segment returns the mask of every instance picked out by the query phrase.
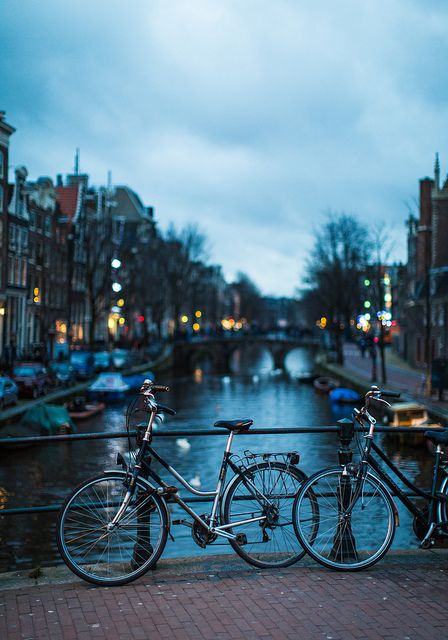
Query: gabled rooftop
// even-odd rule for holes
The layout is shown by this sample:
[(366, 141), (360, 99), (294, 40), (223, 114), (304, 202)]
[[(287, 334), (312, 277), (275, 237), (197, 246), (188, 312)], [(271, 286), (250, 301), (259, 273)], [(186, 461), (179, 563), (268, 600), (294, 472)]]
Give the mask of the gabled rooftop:
[(62, 214), (73, 220), (75, 217), (77, 212), (80, 193), (80, 185), (75, 185), (73, 186), (59, 186), (55, 188), (56, 194), (56, 198)]

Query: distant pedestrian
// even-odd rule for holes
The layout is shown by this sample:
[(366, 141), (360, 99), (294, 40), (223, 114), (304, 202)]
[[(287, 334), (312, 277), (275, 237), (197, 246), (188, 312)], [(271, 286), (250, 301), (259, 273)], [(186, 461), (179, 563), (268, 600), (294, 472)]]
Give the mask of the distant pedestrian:
[(366, 343), (364, 336), (361, 336), (358, 342), (359, 347), (362, 359), (363, 357), (364, 359), (365, 355), (367, 346)]
[(370, 344), (369, 345), (369, 353), (371, 361), (372, 367), (372, 374), (371, 376), (372, 382), (375, 382), (377, 378), (377, 354), (376, 345), (373, 339), (372, 339)]

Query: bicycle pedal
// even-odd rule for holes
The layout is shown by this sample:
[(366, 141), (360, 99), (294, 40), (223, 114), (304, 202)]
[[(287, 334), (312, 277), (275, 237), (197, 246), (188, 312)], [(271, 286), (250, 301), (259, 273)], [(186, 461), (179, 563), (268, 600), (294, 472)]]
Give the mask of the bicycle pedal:
[(420, 548), (426, 550), (432, 547), (435, 543), (435, 539), (433, 538), (428, 538), (430, 539), (423, 540), (420, 545)]
[(420, 546), (421, 549), (429, 549), (434, 546), (435, 542), (434, 538), (430, 538), (427, 540), (423, 540), (423, 541)]
[(243, 546), (247, 544), (247, 538), (246, 534), (242, 533), (238, 533), (236, 536), (236, 541), (239, 546)]

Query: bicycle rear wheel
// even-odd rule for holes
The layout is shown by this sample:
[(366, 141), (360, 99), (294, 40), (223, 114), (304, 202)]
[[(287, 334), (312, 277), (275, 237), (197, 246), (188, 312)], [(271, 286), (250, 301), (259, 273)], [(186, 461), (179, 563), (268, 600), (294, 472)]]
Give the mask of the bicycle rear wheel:
[[(233, 527), (227, 530), (234, 534), (244, 534), (246, 541), (242, 544), (234, 540), (228, 540), (235, 551), (247, 562), (259, 568), (286, 567), (300, 560), (305, 553), (297, 538), (293, 523), (293, 504), (297, 493), (306, 478), (305, 474), (296, 468), (279, 462), (266, 462), (249, 467), (231, 480), (224, 499), (222, 520), (224, 524), (235, 523), (253, 518), (261, 518), (256, 521)], [(267, 500), (259, 499), (261, 493)]]
[(341, 468), (319, 472), (306, 481), (297, 496), (294, 505), (294, 520), (299, 540), (310, 556), (323, 565), (332, 569), (354, 571), (363, 569), (371, 566), (383, 557), (391, 545), (395, 531), (394, 505), (389, 493), (379, 479), (368, 473), (361, 492), (352, 509), (349, 516), (345, 517), (344, 512), (352, 503), (357, 481), (356, 475), (344, 474)]
[(57, 527), (57, 542), (62, 557), (69, 568), (78, 576), (91, 583), (103, 585), (120, 585), (128, 583), (144, 574), (159, 558), (167, 541), (168, 520), (165, 503), (159, 496), (152, 493), (148, 484), (138, 479), (136, 489), (126, 510), (116, 525), (111, 527), (111, 522), (123, 502), (127, 489), (124, 483), (126, 477), (124, 473), (116, 472), (103, 474), (90, 479), (79, 485), (67, 499), (60, 512)]

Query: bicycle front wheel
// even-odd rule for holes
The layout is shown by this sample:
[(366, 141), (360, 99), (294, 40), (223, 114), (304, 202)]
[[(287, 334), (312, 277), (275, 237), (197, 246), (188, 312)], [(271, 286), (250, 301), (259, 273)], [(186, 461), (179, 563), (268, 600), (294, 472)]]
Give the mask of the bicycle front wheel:
[(239, 540), (229, 540), (232, 547), (245, 561), (259, 568), (286, 567), (298, 561), (305, 553), (297, 538), (293, 522), (293, 507), (295, 498), (306, 477), (300, 470), (279, 462), (266, 462), (249, 467), (231, 480), (224, 499), (222, 523), (234, 525), (227, 530), (235, 535), (240, 534)]
[(128, 583), (144, 574), (159, 559), (167, 540), (168, 521), (165, 504), (160, 497), (154, 494), (146, 483), (139, 479), (136, 488), (128, 506), (116, 524), (111, 523), (126, 496), (125, 474), (117, 472), (104, 474), (90, 479), (79, 485), (67, 499), (61, 510), (57, 526), (57, 542), (62, 557), (69, 568), (78, 576), (91, 583), (102, 585), (120, 585)]
[(389, 493), (379, 479), (368, 472), (359, 495), (354, 502), (354, 495), (357, 485), (357, 476), (348, 474), (344, 475), (342, 469), (320, 471), (306, 481), (296, 498), (294, 506), (294, 520), (299, 540), (310, 556), (323, 565), (332, 569), (354, 571), (369, 567), (382, 558), (391, 545), (395, 531), (394, 505)]

